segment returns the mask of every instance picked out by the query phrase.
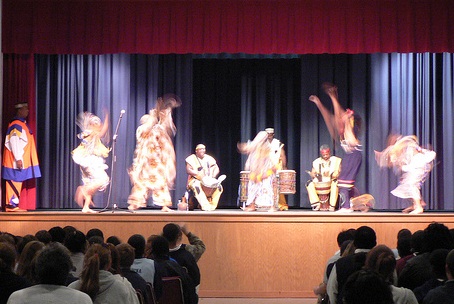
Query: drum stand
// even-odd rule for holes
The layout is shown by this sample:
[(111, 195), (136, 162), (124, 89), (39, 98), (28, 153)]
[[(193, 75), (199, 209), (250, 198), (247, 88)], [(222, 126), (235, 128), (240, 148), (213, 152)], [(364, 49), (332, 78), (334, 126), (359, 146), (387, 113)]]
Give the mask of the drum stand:
[(277, 189), (275, 194), (274, 205), (275, 206), (273, 206), (276, 211), (279, 211), (279, 203), (281, 187), (280, 186), (280, 177), (279, 172), (276, 172), (276, 179)]

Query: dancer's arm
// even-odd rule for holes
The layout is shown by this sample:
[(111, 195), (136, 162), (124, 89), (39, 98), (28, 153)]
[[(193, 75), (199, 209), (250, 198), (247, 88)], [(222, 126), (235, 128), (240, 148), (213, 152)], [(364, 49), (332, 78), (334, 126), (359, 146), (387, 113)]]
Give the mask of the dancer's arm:
[(310, 102), (311, 101), (316, 105), (323, 117), (326, 125), (330, 134), (333, 139), (336, 139), (337, 137), (335, 123), (335, 118), (321, 102), (319, 98), (315, 95), (311, 95), (309, 98)]

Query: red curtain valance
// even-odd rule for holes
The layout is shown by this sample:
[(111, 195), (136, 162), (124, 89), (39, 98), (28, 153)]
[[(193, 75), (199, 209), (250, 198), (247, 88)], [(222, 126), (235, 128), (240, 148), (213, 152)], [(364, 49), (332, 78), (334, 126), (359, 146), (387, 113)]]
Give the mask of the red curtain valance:
[(450, 0), (257, 0), (200, 1), (192, 0), (131, 0), (127, 1), (105, 0), (3, 0), (3, 30), (2, 41), (3, 53), (29, 54), (34, 53), (61, 54), (139, 53), (150, 54), (185, 53), (259, 53), (263, 54), (278, 53), (282, 54), (293, 53), (363, 53), (386, 52), (454, 52), (454, 1)]

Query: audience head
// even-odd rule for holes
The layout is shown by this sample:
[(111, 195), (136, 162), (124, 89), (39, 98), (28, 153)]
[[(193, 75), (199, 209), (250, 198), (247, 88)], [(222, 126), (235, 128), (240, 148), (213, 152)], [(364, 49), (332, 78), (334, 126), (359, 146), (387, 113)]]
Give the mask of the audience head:
[(16, 247), (16, 241), (15, 236), (9, 233), (3, 232), (1, 233), (0, 234), (0, 242), (6, 242)]
[(120, 267), (123, 269), (130, 269), (130, 268), (134, 261), (135, 257), (135, 251), (133, 247), (130, 244), (126, 243), (122, 243), (116, 246), (120, 258), (119, 261)]
[(45, 244), (46, 245), (52, 242), (52, 237), (50, 233), (46, 230), (38, 230), (40, 231), (36, 232), (35, 236), (37, 239), (39, 241)]
[(94, 236), (98, 236), (102, 238), (102, 239), (104, 243), (104, 235), (102, 231), (100, 229), (96, 228), (93, 228), (89, 230), (86, 234), (87, 239), (89, 239)]
[(350, 240), (354, 240), (354, 234), (356, 230), (352, 228), (351, 229), (340, 231), (337, 237), (337, 243), (340, 248), (345, 241)]
[(111, 258), (111, 266), (109, 269), (109, 271), (113, 274), (121, 274), (120, 262), (120, 258), (119, 253), (115, 246), (114, 245), (110, 243), (107, 243), (103, 246), (105, 246), (110, 250)]
[(399, 230), (397, 235), (397, 239), (402, 238), (400, 237), (405, 237), (405, 238), (413, 236), (412, 235), (412, 234), (410, 230), (406, 228), (402, 228), (404, 229)]
[(86, 249), (87, 244), (87, 240), (85, 234), (78, 230), (74, 230), (76, 231), (70, 232), (68, 233), (65, 239), (64, 244), (69, 250), (70, 252), (75, 253), (84, 253)]
[(55, 242), (63, 243), (65, 238), (66, 234), (62, 227), (58, 226), (56, 226), (49, 229), (49, 233), (50, 233), (52, 237), (52, 241)]
[(9, 273), (13, 271), (15, 265), (17, 254), (16, 256), (16, 251), (15, 247), (11, 244), (7, 242), (0, 242), (0, 273)]
[(135, 250), (135, 258), (142, 258), (144, 257), (145, 247), (145, 239), (142, 235), (138, 234), (134, 234), (129, 238), (127, 243), (131, 245)]
[(151, 235), (147, 238), (145, 248), (145, 257), (148, 258), (152, 259), (152, 250), (151, 246), (152, 242), (158, 235)]
[(36, 241), (37, 239), (34, 235), (28, 234), (24, 236), (19, 240), (19, 241), (17, 245), (17, 249), (19, 254), (21, 254), (28, 242), (29, 243), (31, 241)]
[(100, 245), (104, 244), (104, 241), (102, 237), (95, 235), (88, 238), (87, 238), (89, 245), (96, 244), (100, 244)]
[(174, 223), (168, 223), (170, 224), (166, 224), (163, 228), (162, 236), (164, 236), (168, 241), (170, 245), (176, 244), (182, 238), (182, 234), (181, 227), (178, 225)]
[(447, 249), (436, 249), (430, 253), (429, 260), (430, 263), (432, 267), (432, 271), (438, 280), (439, 279), (445, 280), (447, 279), (446, 274), (446, 261), (449, 250)]
[(423, 253), (424, 239), (424, 232), (423, 230), (419, 230), (415, 232), (414, 232), (411, 238), (411, 250), (413, 254)]
[(74, 226), (66, 225), (68, 226), (63, 227), (63, 231), (65, 232), (65, 237), (77, 230)]
[(110, 243), (114, 245), (115, 246), (120, 245), (118, 244), (122, 243), (120, 239), (116, 236), (109, 236), (106, 241), (106, 243)]
[(42, 249), (38, 254), (35, 261), (35, 276), (36, 280), (39, 284), (43, 284), (60, 285), (65, 286), (69, 273), (73, 266), (69, 255), (69, 251), (59, 242), (55, 242), (50, 244)]
[(17, 265), (17, 269), (16, 273), (20, 276), (27, 278), (30, 282), (34, 282), (33, 270), (33, 266), (34, 260), (40, 250), (44, 248), (45, 245), (41, 242), (37, 241), (31, 241), (27, 243), (19, 257)]
[(168, 260), (169, 258), (169, 243), (167, 239), (165, 237), (161, 236), (157, 236), (152, 240), (151, 249), (152, 253), (152, 257), (155, 259), (163, 259)]
[(441, 223), (434, 222), (428, 225), (428, 226), (424, 231), (424, 236), (425, 252), (431, 252), (436, 249), (443, 248), (450, 250), (453, 249), (453, 244), (450, 232), (448, 227)]
[(362, 226), (357, 229), (356, 230), (354, 240), (354, 244), (355, 248), (360, 249), (372, 249), (376, 244), (376, 236), (375, 232), (371, 227), (367, 226)]
[(344, 286), (344, 293), (343, 304), (394, 304), (392, 293), (388, 283), (378, 274), (374, 271), (368, 270), (360, 270), (349, 276)]
[(364, 268), (372, 270), (376, 272), (382, 276), (388, 283), (393, 283), (393, 275), (395, 270), (396, 264), (396, 260), (394, 254), (390, 248), (384, 245), (377, 245), (372, 249), (368, 252)]
[(107, 271), (111, 266), (111, 252), (109, 248), (100, 244), (93, 244), (88, 248), (84, 258), (84, 267), (80, 276), (81, 285), (80, 290), (86, 293), (93, 299), (95, 298), (98, 292), (100, 287), (99, 282), (99, 271), (103, 270)]
[(405, 235), (398, 238), (397, 243), (397, 249), (398, 253), (401, 258), (412, 254), (412, 246), (411, 241), (412, 237), (411, 235), (409, 236)]

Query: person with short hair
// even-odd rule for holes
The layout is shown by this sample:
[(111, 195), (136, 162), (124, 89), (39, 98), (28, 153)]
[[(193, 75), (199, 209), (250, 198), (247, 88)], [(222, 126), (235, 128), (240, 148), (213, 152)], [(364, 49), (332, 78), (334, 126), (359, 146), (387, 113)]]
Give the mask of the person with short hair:
[[(306, 183), (306, 187), (312, 209), (317, 211), (320, 210), (322, 203), (316, 189), (315, 183), (329, 183), (329, 190), (330, 188), (328, 207), (329, 211), (334, 211), (337, 203), (338, 195), (337, 179), (341, 169), (341, 163), (342, 159), (336, 156), (331, 155), (331, 151), (328, 145), (325, 144), (320, 146), (319, 153), (320, 151), (320, 157), (314, 160), (312, 164), (312, 169), (310, 172), (311, 179)], [(328, 197), (327, 196), (323, 204), (327, 203)]]
[[(224, 174), (217, 178), (220, 172), (219, 167), (214, 157), (206, 154), (206, 148), (204, 144), (198, 144), (195, 150), (195, 154), (192, 154), (185, 159), (186, 163), (186, 171), (188, 174), (187, 188), (189, 192), (188, 198), (186, 198), (189, 204), (191, 204), (191, 200), (195, 199), (198, 204), (200, 204), (201, 209), (207, 211), (212, 211), (216, 209), (223, 190), (221, 183), (226, 177)], [(205, 192), (204, 187), (210, 190), (208, 193)], [(194, 202), (192, 206), (196, 207)]]
[(447, 281), (441, 286), (435, 288), (428, 292), (423, 301), (423, 304), (427, 304), (454, 303), (454, 250), (451, 250), (448, 254), (446, 258), (446, 271)]
[(8, 300), (7, 304), (26, 304), (30, 303), (39, 304), (57, 303), (76, 304), (86, 304), (93, 303), (89, 296), (85, 293), (70, 288), (65, 286), (68, 275), (72, 265), (68, 250), (61, 243), (51, 243), (41, 250), (36, 258), (35, 265), (35, 278), (38, 284), (12, 293)]
[[(26, 208), (20, 208), (20, 198), (23, 182), (41, 177), (41, 174), (34, 136), (32, 131), (27, 123), (26, 119), (29, 113), (28, 103), (23, 102), (15, 104), (16, 115), (9, 124), (6, 132), (6, 136), (4, 145), (1, 177), (6, 181), (5, 190), (6, 198), (5, 211), (27, 211)], [(26, 188), (34, 188), (35, 185), (29, 184)], [(24, 205), (31, 205), (30, 202)]]
[(140, 234), (134, 234), (128, 239), (127, 243), (134, 248), (135, 256), (134, 260), (130, 268), (133, 272), (134, 271), (139, 274), (147, 282), (154, 284), (155, 276), (155, 264), (153, 260), (145, 257), (145, 248), (146, 242), (144, 237)]

